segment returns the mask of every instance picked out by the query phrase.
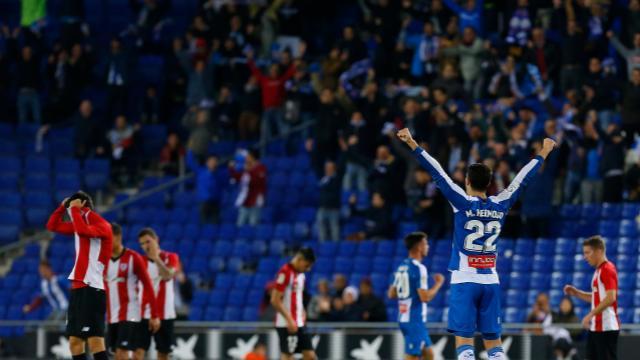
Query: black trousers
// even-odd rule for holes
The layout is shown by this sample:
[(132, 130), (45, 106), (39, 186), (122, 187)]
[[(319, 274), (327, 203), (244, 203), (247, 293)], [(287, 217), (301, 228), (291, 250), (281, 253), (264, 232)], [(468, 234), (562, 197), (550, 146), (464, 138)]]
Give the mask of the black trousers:
[(591, 360), (617, 360), (617, 347), (619, 331), (613, 331), (595, 332), (591, 331), (588, 333), (587, 346), (587, 355), (586, 359)]

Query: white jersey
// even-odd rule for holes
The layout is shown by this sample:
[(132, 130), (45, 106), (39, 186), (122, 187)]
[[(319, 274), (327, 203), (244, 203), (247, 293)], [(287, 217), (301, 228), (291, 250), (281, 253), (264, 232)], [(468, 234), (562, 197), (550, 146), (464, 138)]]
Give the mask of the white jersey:
[[(147, 270), (152, 282), (158, 308), (160, 320), (176, 319), (175, 299), (174, 279), (166, 280), (162, 280), (157, 264), (149, 259), (146, 260)], [(159, 256), (162, 262), (169, 268), (177, 271), (179, 267), (179, 258), (177, 254), (171, 252), (161, 251)], [(151, 315), (149, 306), (145, 306), (144, 315), (143, 314), (144, 319), (150, 319)]]

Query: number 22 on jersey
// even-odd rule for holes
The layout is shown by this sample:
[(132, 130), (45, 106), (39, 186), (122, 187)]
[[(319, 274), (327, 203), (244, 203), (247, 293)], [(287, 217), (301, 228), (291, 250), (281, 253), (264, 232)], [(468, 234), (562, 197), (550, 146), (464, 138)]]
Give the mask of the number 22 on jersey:
[[(464, 229), (473, 231), (465, 237), (464, 244), (464, 248), (469, 251), (482, 252), (496, 252), (496, 247), (495, 242), (501, 231), (501, 224), (497, 221), (492, 221), (485, 224), (481, 221), (477, 220), (471, 220), (465, 223)], [(477, 240), (482, 238), (489, 234), (491, 235), (486, 239), (482, 245), (475, 243)]]

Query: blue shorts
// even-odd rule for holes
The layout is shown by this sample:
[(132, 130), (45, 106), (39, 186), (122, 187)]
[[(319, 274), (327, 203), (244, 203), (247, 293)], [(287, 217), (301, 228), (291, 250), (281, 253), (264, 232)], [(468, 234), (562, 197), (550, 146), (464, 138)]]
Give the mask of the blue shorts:
[(499, 338), (501, 334), (501, 323), (500, 284), (493, 284), (461, 283), (457, 284), (451, 284), (450, 291), (448, 322), (448, 331), (456, 335), (469, 338), (474, 336), (476, 331), (482, 332), (484, 339), (490, 340), (494, 340)]
[(413, 356), (421, 356), (423, 348), (427, 348), (433, 346), (425, 324), (421, 323), (416, 324), (412, 323), (400, 323), (400, 329), (404, 337), (405, 343), (405, 354)]

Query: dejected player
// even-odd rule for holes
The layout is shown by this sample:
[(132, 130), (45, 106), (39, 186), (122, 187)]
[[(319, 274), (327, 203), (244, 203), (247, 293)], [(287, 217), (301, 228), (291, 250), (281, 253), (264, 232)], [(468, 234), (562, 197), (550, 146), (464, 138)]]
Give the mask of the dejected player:
[(439, 163), (416, 143), (407, 128), (398, 131), (398, 137), (410, 147), (418, 161), (431, 175), (439, 188), (450, 203), (454, 212), (454, 232), (453, 247), (449, 267), (451, 274), (451, 284), (449, 304), (448, 331), (456, 336), (456, 349), (458, 360), (470, 360), (475, 359), (473, 338), (476, 331), (481, 332), (490, 360), (500, 360), (506, 358), (501, 345), (500, 298), (500, 289), (498, 275), (496, 271), (497, 249), (497, 240), (509, 209), (513, 206), (524, 187), (535, 175), (543, 162), (555, 147), (555, 141), (551, 139), (544, 139), (542, 149), (537, 156), (521, 169), (508, 188), (497, 195), (488, 197), (486, 193), (492, 178), (492, 171), (485, 164), (473, 164), (468, 167), (465, 182), (466, 192), (450, 179)]
[[(61, 205), (52, 213), (47, 224), (47, 230), (64, 235), (75, 236), (75, 264), (68, 278), (71, 282), (71, 287), (67, 318), (66, 332), (69, 337), (70, 350), (74, 360), (82, 360), (86, 359), (85, 350), (86, 343), (95, 360), (108, 360), (104, 341), (106, 306), (106, 299), (104, 287), (104, 281), (112, 248), (112, 230), (110, 224), (93, 210), (93, 203), (91, 197), (86, 193), (79, 191), (63, 201)], [(69, 215), (71, 222), (62, 220), (66, 211)]]
[(397, 298), (399, 310), (398, 317), (399, 325), (405, 340), (405, 355), (407, 360), (414, 360), (421, 359), (432, 360), (434, 356), (431, 348), (432, 343), (426, 327), (427, 317), (427, 305), (437, 294), (444, 282), (444, 276), (440, 274), (434, 274), (435, 285), (428, 289), (428, 274), (426, 266), (422, 264), (422, 260), (427, 256), (429, 249), (427, 234), (420, 232), (414, 232), (406, 236), (404, 240), (409, 255), (398, 267), (394, 274), (394, 281), (388, 291), (388, 298)]
[(591, 284), (591, 291), (582, 291), (571, 285), (565, 285), (564, 290), (565, 294), (572, 296), (591, 303), (591, 310), (582, 320), (583, 327), (589, 330), (587, 342), (587, 359), (602, 359), (613, 360), (617, 359), (617, 345), (620, 328), (620, 323), (618, 315), (618, 277), (615, 265), (607, 259), (605, 241), (601, 236), (593, 236), (583, 241), (583, 253), (585, 260), (595, 269)]
[(277, 274), (274, 287), (271, 293), (271, 303), (276, 311), (275, 325), (279, 340), (282, 360), (294, 360), (294, 354), (302, 353), (304, 360), (316, 359), (310, 337), (306, 331), (306, 315), (303, 303), (303, 296), (305, 284), (305, 272), (308, 272), (315, 261), (315, 256), (313, 250), (309, 248), (300, 248), (291, 261), (283, 266)]
[[(122, 241), (122, 229), (120, 225), (112, 222), (113, 240), (113, 247), (106, 279), (108, 338), (109, 349), (114, 352), (116, 360), (129, 360), (129, 351), (135, 351), (137, 338), (136, 333), (141, 320), (142, 298), (150, 303), (152, 316), (149, 322), (149, 330), (153, 333), (157, 332), (160, 327), (159, 312), (155, 298), (153, 287), (145, 262), (141, 255), (134, 251), (123, 246)], [(138, 290), (140, 284), (143, 290), (143, 296), (141, 297)]]
[[(139, 244), (147, 256), (146, 264), (148, 273), (153, 283), (154, 291), (159, 318), (161, 322), (160, 329), (156, 332), (152, 333), (150, 306), (143, 306), (143, 319), (140, 323), (135, 355), (136, 359), (142, 359), (150, 346), (151, 338), (153, 336), (159, 360), (167, 360), (174, 344), (174, 322), (176, 317), (175, 300), (174, 279), (180, 267), (178, 254), (160, 249), (158, 236), (152, 228), (143, 228), (138, 235)], [(149, 300), (143, 299), (143, 303), (148, 304)]]

